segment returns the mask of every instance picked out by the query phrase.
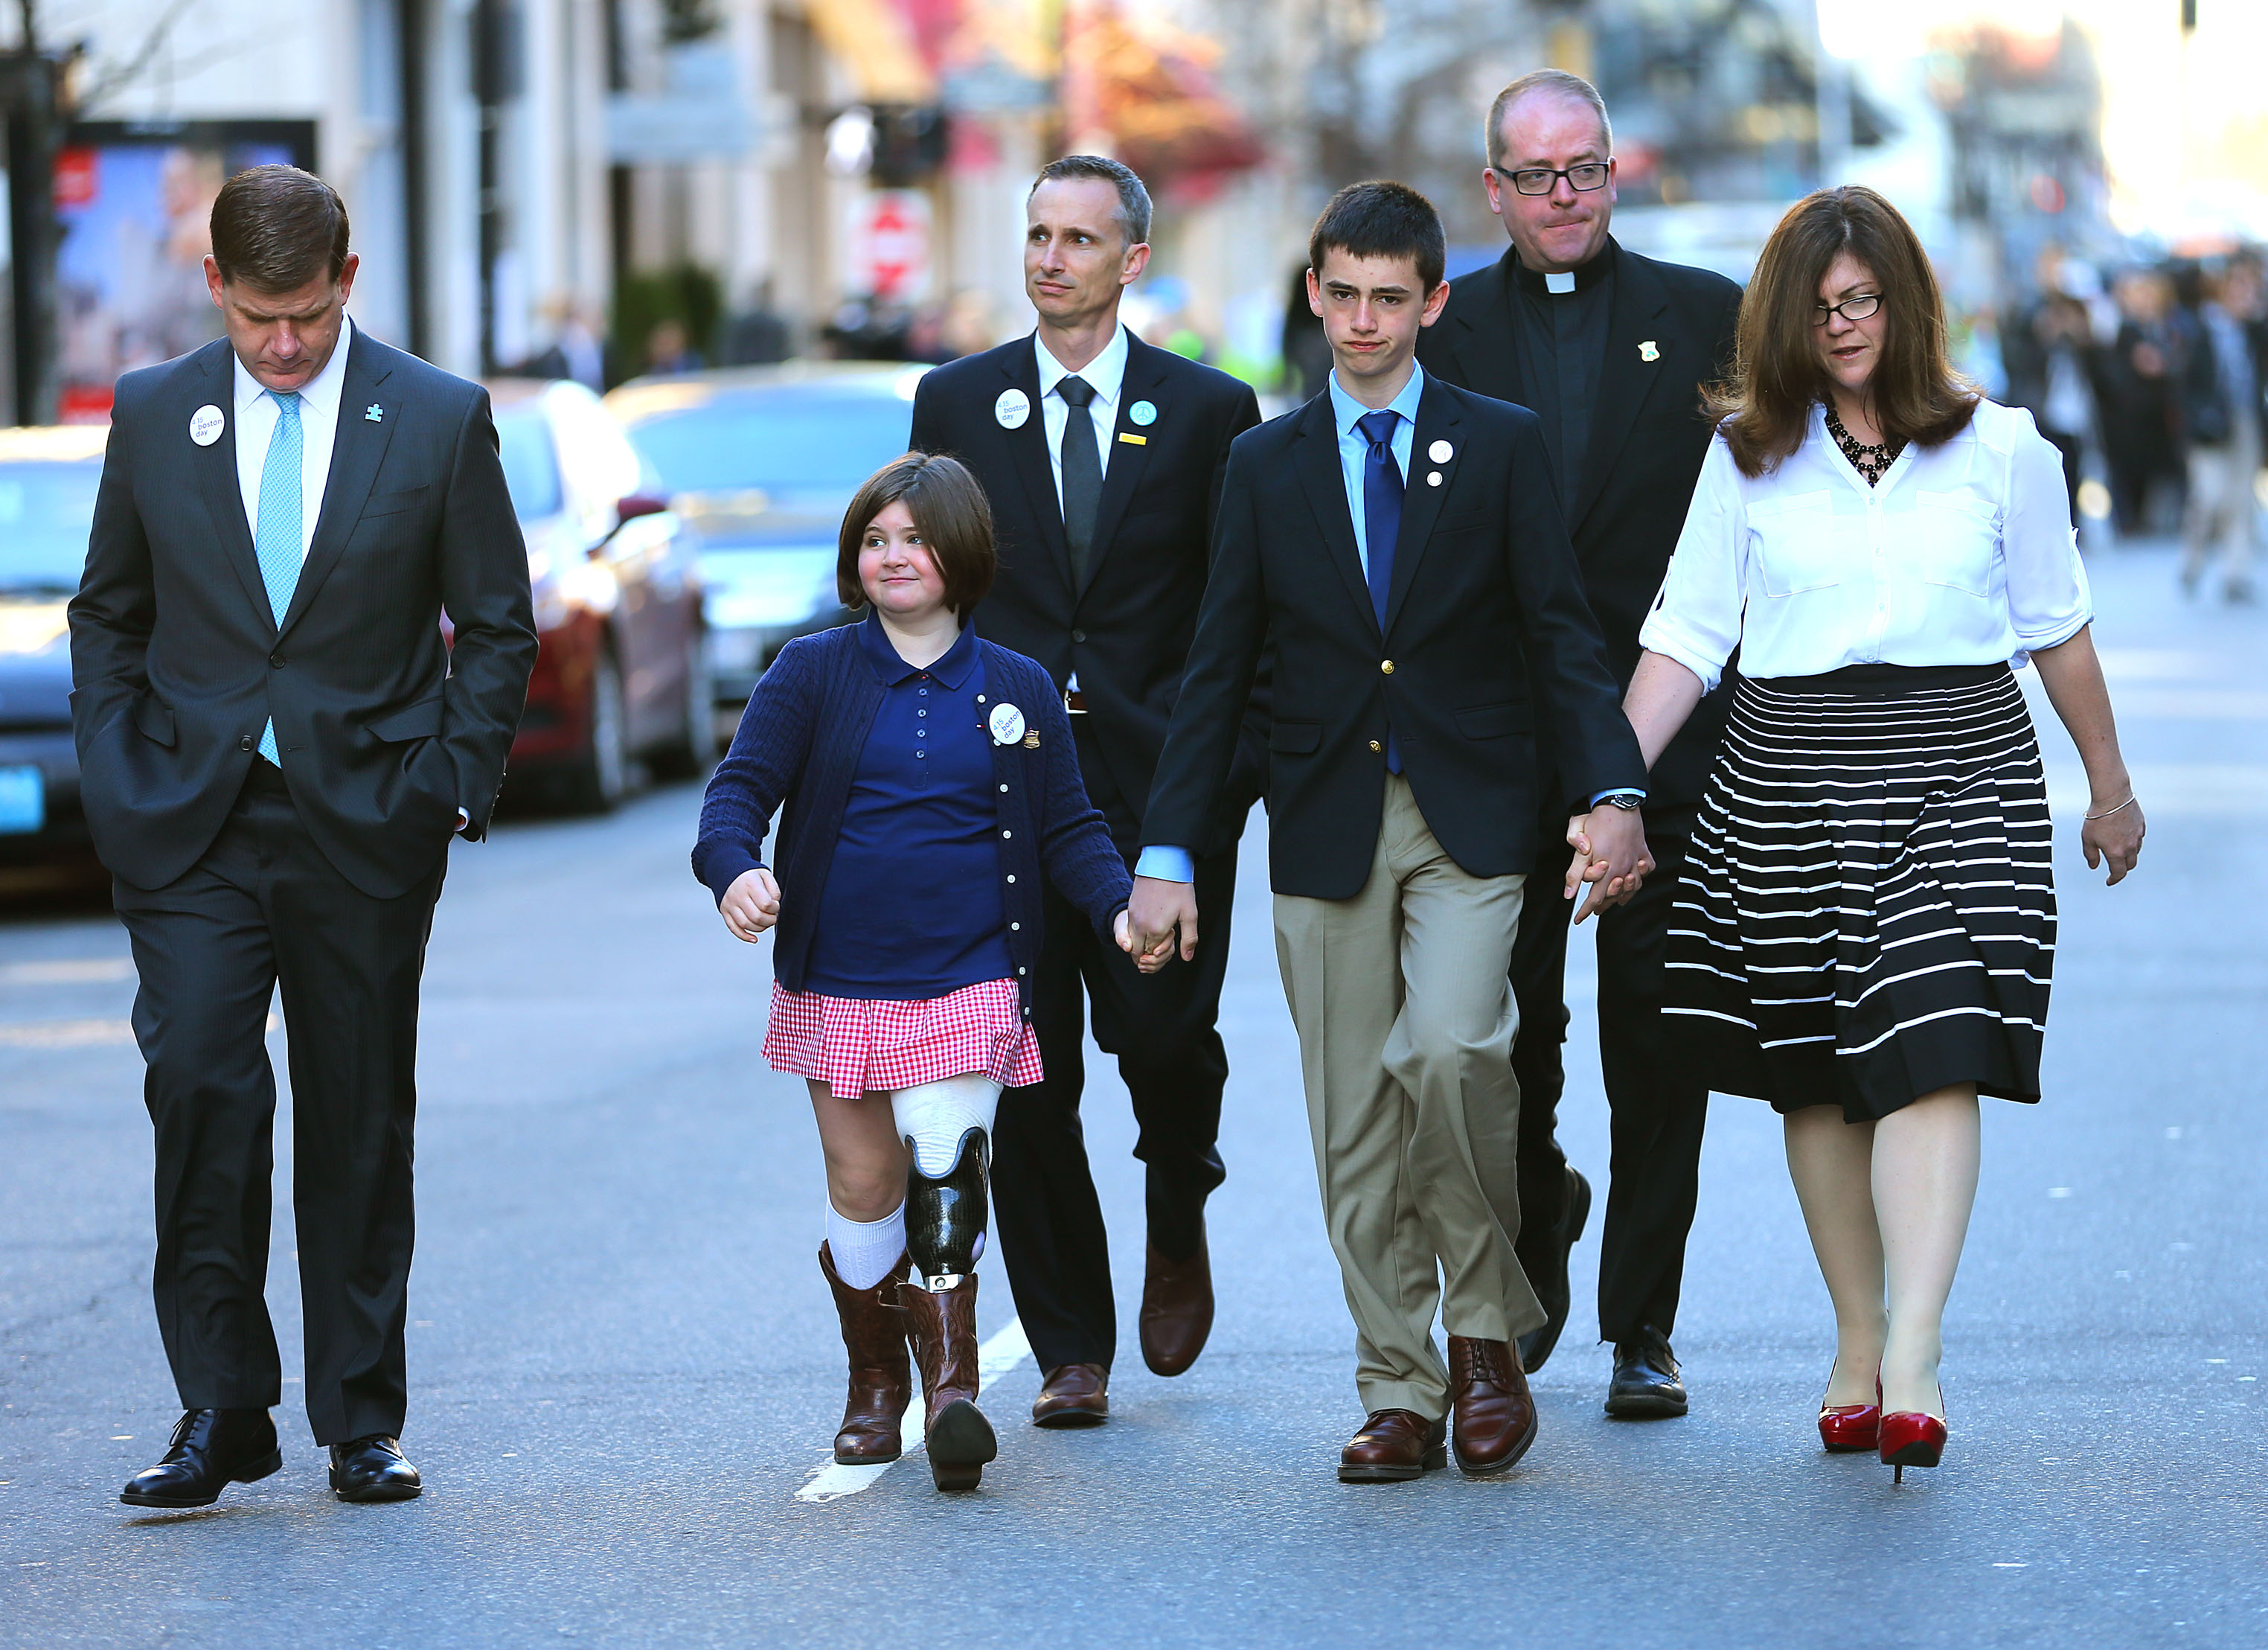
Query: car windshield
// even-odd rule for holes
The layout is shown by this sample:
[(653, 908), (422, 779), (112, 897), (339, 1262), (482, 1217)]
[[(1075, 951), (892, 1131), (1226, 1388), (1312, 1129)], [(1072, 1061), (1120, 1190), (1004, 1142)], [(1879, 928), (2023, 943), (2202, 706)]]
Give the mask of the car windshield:
[(525, 523), (549, 517), (562, 509), (562, 486), (554, 443), (547, 423), (540, 411), (532, 407), (499, 412), (495, 420), (507, 487), (519, 519)]
[(656, 415), (630, 426), (630, 439), (670, 494), (742, 490), (851, 492), (876, 469), (907, 449), (910, 408), (896, 394), (854, 394), (781, 391), (721, 396), (703, 405)]
[(102, 468), (99, 460), (69, 462), (18, 462), (0, 464), (0, 593), (68, 593), (77, 589), (86, 557), (90, 528)]

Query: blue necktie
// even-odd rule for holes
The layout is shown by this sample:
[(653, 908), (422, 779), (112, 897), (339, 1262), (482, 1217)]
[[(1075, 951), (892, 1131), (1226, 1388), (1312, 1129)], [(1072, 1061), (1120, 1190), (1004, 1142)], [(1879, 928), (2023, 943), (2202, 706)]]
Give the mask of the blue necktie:
[[(1404, 481), (1390, 446), (1402, 416), (1391, 409), (1369, 412), (1358, 419), (1358, 427), (1369, 443), (1364, 474), (1363, 490), (1367, 584), (1381, 632), (1385, 628), (1395, 547), (1404, 494)], [(1388, 772), (1401, 773), (1398, 744), (1389, 731), (1386, 756)]]
[[(280, 627), (295, 593), (302, 568), (303, 462), (304, 446), (298, 392), (269, 390), (280, 411), (261, 469), (255, 537), (256, 555), (275, 621)], [(280, 769), (280, 756), (271, 718), (263, 729), (259, 746), (260, 755)]]

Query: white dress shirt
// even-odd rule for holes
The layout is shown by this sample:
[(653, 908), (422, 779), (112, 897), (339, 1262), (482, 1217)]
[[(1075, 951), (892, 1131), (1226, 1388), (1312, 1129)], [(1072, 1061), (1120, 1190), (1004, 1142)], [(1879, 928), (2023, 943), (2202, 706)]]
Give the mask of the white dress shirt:
[(1823, 408), (1815, 408), (1800, 449), (1757, 479), (1742, 475), (1722, 436), (1712, 441), (1662, 587), (1639, 635), (1642, 647), (1677, 660), (1712, 689), (1736, 645), (1743, 674), (1759, 678), (1808, 676), (1868, 662), (1912, 667), (2021, 665), (2031, 652), (2066, 642), (2094, 617), (2088, 581), (2077, 549), (2058, 452), (2036, 430), (2030, 413), (1984, 401), (1964, 431), (1934, 448), (1910, 443), (1877, 485), (1870, 489), (1827, 433)]
[[(338, 342), (322, 370), (299, 390), (302, 438), (301, 553), (304, 562), (318, 524), (335, 446), (347, 358), (354, 328), (342, 315)], [(232, 354), (237, 468), (246, 521), (256, 541), (262, 469), (280, 414), (279, 403)]]
[[(1126, 328), (1120, 323), (1105, 348), (1076, 374), (1095, 391), (1088, 409), (1103, 475), (1108, 473), (1116, 426), (1118, 405), (1129, 350)], [(1047, 446), (1060, 510), (1062, 505), (1061, 446), (1071, 408), (1056, 391), (1063, 379), (1074, 374), (1053, 356), (1035, 331), (1032, 338), (1037, 363), (1040, 401)]]

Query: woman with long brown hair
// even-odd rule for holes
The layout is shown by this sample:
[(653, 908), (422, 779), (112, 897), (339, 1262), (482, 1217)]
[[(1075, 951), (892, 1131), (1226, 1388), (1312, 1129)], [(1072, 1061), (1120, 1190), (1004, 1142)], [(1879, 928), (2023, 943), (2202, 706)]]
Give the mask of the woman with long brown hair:
[(1666, 1007), (1716, 1090), (1764, 1099), (1784, 1116), (1789, 1168), (1837, 1317), (1837, 1353), (1818, 1420), (1828, 1449), (1874, 1449), (1893, 1468), (1937, 1465), (1946, 1440), (1940, 1330), (1977, 1185), (1980, 1094), (2036, 1102), (2055, 933), (2050, 822), (2037, 742), (2012, 668), (2029, 659), (2082, 756), (2091, 788), (2081, 845), (2115, 884), (2136, 864), (2144, 830), (2090, 635), (2091, 598), (2073, 534), (2058, 454), (2024, 414), (1983, 399), (1949, 367), (1940, 296), (1919, 239), (1874, 190), (1847, 188), (1818, 192), (1790, 209), (1766, 245), (1740, 312), (1734, 372), (1712, 397), (1720, 424), (1654, 611), (1625, 707), (1650, 763), (1740, 649), (1736, 704), (1699, 819), (1671, 931)]

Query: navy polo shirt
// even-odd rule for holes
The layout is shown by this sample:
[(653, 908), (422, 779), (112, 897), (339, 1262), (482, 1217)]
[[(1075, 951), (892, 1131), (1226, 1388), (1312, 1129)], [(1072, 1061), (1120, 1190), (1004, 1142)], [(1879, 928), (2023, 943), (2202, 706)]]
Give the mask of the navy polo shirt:
[(987, 689), (974, 630), (966, 627), (947, 652), (924, 670), (905, 662), (870, 610), (858, 634), (863, 659), (885, 689), (850, 789), (819, 909), (805, 980), (806, 991), (851, 998), (917, 1000), (939, 997), (974, 983), (1016, 976), (1009, 947), (998, 843), (998, 799), (990, 740), (978, 698)]

